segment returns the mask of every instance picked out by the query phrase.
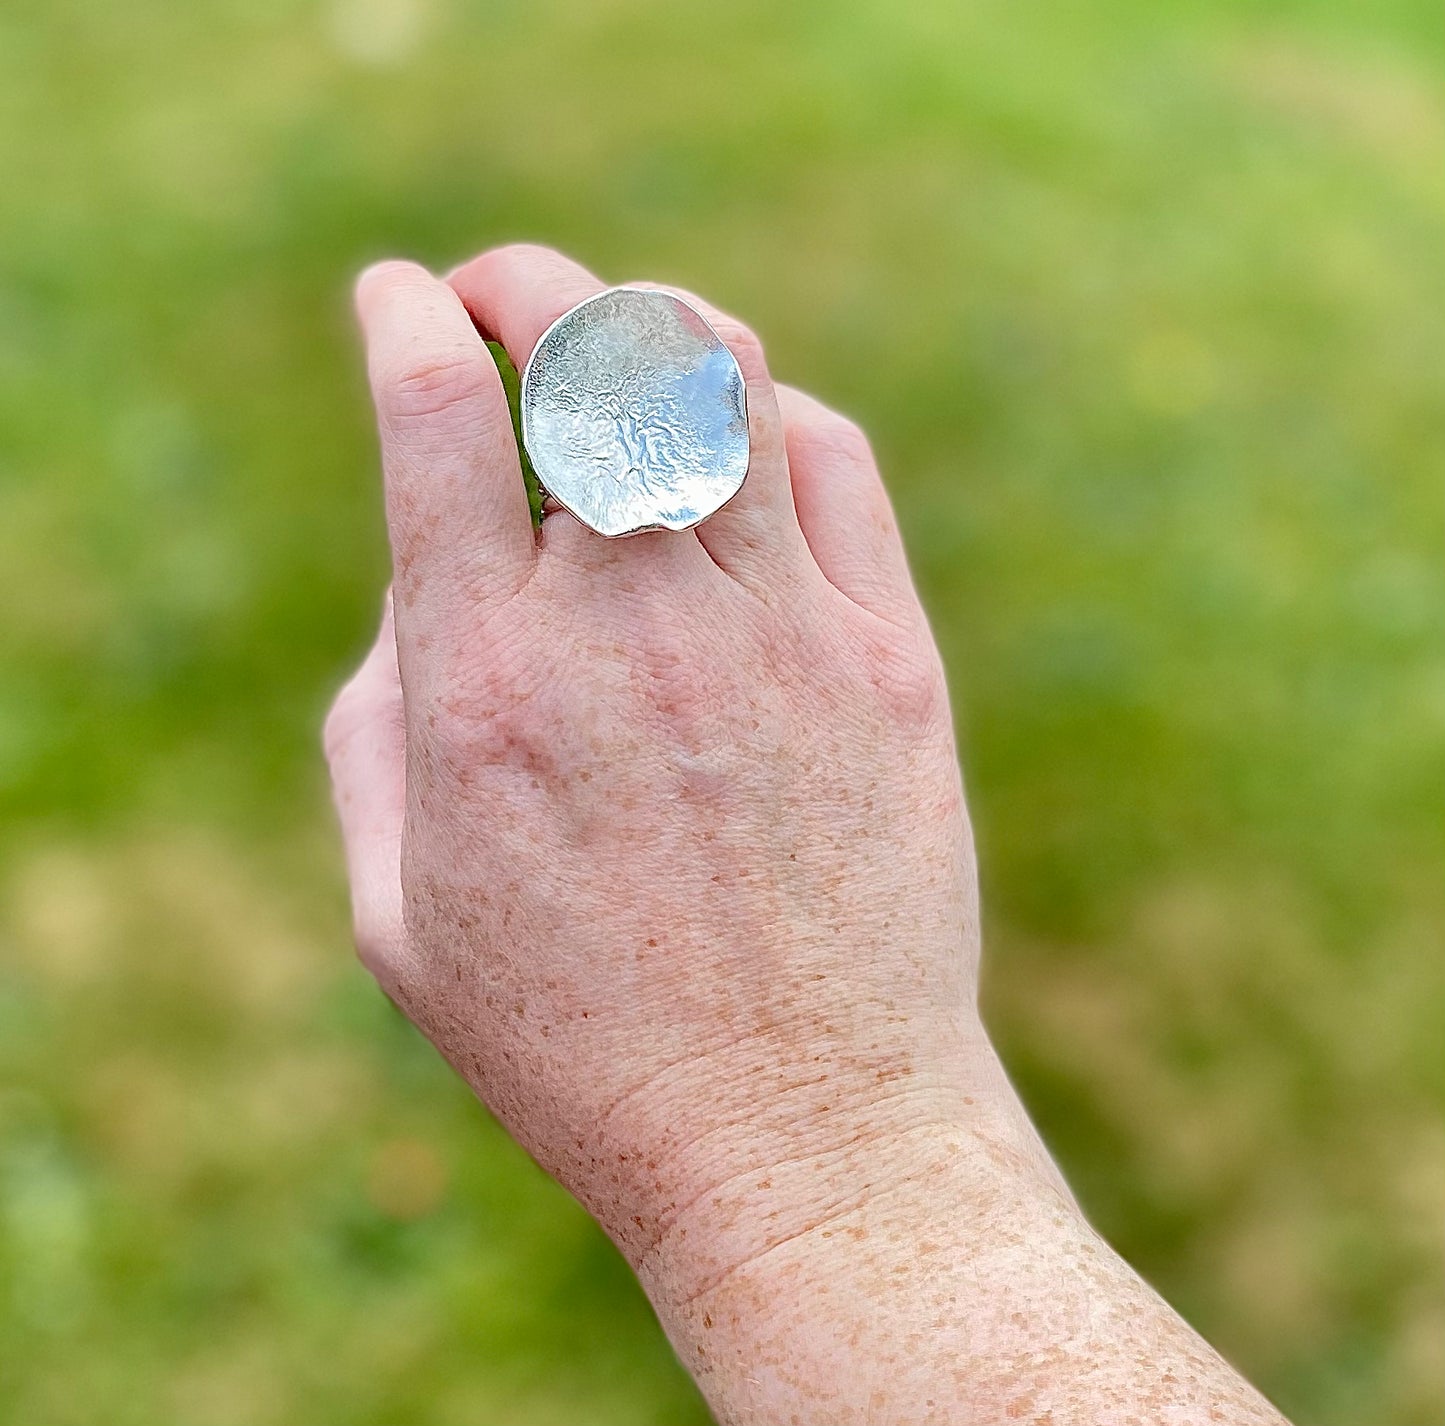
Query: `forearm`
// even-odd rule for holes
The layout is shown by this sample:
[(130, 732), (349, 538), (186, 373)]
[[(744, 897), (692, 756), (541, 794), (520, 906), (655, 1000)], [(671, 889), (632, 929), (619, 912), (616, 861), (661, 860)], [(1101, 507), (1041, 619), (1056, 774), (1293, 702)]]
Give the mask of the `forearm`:
[(682, 1239), (674, 1234), (641, 1273), (668, 1334), (722, 1423), (951, 1423), (1046, 1422), (1053, 1426), (1097, 1426), (1106, 1422), (1279, 1426), (1282, 1418), (1175, 1314), (1092, 1230), (1045, 1159), (1015, 1102), (968, 1106), (960, 1124), (870, 1145), (856, 1162), (838, 1154), (744, 1177), (695, 1208)]

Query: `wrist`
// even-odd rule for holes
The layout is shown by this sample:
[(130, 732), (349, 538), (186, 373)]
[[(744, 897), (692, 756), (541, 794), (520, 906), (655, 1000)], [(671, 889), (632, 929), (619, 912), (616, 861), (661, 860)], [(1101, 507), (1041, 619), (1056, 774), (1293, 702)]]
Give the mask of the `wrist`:
[(1062, 1274), (1078, 1245), (1093, 1243), (1091, 1231), (1031, 1134), (1020, 1137), (1015, 1107), (972, 1095), (957, 1120), (890, 1133), (849, 1151), (810, 1156), (741, 1177), (691, 1208), (638, 1267), (640, 1279), (681, 1361), (700, 1386), (720, 1423), (864, 1419), (954, 1421), (953, 1414), (923, 1408), (959, 1398), (961, 1349), (979, 1328), (1033, 1308), (1028, 1290), (1015, 1294), (1012, 1276), (1017, 1256), (1045, 1259)]
[(884, 1077), (876, 1093), (855, 1097), (836, 1076), (821, 1072), (731, 1118), (719, 1111), (726, 1097), (715, 1090), (705, 1109), (714, 1119), (706, 1133), (688, 1135), (677, 1130), (690, 1116), (675, 1109), (648, 1155), (650, 1189), (618, 1215), (597, 1214), (628, 1257), (655, 1306), (699, 1300), (733, 1276), (754, 1273), (782, 1246), (833, 1258), (861, 1241), (863, 1224), (902, 1231), (920, 1225), (940, 1207), (940, 1194), (956, 1210), (1014, 1194), (1073, 1203), (980, 1026), (931, 1071), (911, 1068), (903, 1085)]

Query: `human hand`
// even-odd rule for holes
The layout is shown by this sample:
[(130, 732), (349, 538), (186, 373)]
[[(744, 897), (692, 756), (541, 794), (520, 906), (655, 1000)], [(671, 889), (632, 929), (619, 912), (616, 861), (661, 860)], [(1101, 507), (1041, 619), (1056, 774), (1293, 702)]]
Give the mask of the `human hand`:
[[(357, 290), (382, 441), (396, 603), (374, 650), (327, 720), (327, 744), (347, 843), (359, 946), (368, 968), (534, 1157), (586, 1205), (635, 1266), (675, 1342), (725, 1420), (781, 1420), (805, 1407), (840, 1421), (896, 1390), (918, 1398), (915, 1419), (963, 1419), (902, 1357), (916, 1330), (891, 1294), (917, 1271), (916, 1237), (941, 1208), (959, 1221), (936, 1232), (941, 1243), (962, 1235), (975, 1282), (1002, 1281), (1020, 1270), (996, 1237), (1029, 1232), (1088, 1257), (1092, 1240), (1011, 1094), (976, 1016), (977, 885), (943, 676), (868, 445), (854, 426), (803, 395), (772, 384), (756, 338), (694, 298), (736, 355), (747, 382), (752, 463), (741, 493), (698, 530), (606, 541), (559, 511), (533, 536), (504, 389), (478, 330), (501, 341), (519, 368), (550, 321), (603, 284), (546, 249), (512, 246), (485, 254), (441, 282), (411, 264), (385, 264), (364, 274)], [(810, 1339), (766, 1319), (779, 1291), (835, 1295)], [(874, 1365), (850, 1383), (837, 1375), (838, 1343), (848, 1333)]]
[(709, 309), (747, 375), (752, 461), (742, 493), (696, 532), (603, 540), (560, 511), (533, 538), (503, 386), (472, 321), (500, 337), (519, 366), (551, 319), (602, 284), (555, 253), (515, 247), (483, 255), (444, 285), (412, 266), (389, 265), (365, 275), (358, 291), (381, 427), (396, 575), (396, 615), (362, 674), (339, 699), (328, 729), (358, 882), (358, 938), (368, 965), (523, 1143), (640, 1260), (671, 1226), (680, 1203), (749, 1169), (953, 1123), (967, 1091), (962, 1066), (978, 1033), (973, 992), (978, 942), (974, 872), (942, 672), (866, 442), (853, 425), (795, 391), (774, 392), (755, 338)]

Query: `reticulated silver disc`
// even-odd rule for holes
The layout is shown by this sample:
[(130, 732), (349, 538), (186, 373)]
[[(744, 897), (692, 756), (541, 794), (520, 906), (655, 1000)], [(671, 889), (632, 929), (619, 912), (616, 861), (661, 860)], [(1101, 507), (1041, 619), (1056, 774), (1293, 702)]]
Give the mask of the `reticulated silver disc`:
[(520, 394), (521, 435), (525, 448), (544, 490), (587, 526), (605, 536), (621, 536), (652, 529), (686, 530), (711, 516), (741, 488), (749, 463), (745, 384), (736, 359), (701, 313), (668, 292), (628, 287), (607, 289), (569, 309), (544, 332), (523, 371)]

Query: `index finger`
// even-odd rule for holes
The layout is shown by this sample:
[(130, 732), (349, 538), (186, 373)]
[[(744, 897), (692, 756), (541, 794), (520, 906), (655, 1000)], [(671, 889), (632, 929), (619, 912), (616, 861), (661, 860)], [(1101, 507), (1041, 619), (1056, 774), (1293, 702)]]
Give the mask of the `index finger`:
[(517, 591), (530, 575), (537, 553), (506, 395), (497, 367), (461, 301), (449, 286), (413, 263), (387, 262), (366, 270), (358, 281), (356, 303), (367, 346), (368, 367), (381, 438), (388, 522), (393, 555), (398, 625), (453, 617), (475, 605), (499, 602)]

